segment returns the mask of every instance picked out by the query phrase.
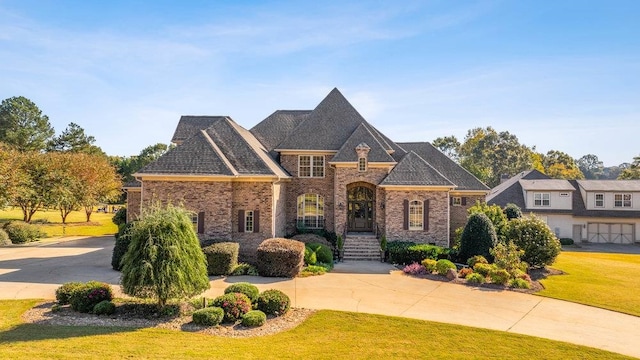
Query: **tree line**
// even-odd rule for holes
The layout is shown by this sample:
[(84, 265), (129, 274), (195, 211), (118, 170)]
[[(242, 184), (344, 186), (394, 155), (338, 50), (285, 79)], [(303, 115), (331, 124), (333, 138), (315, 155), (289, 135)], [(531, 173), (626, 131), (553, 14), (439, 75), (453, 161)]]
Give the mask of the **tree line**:
[(521, 144), (516, 136), (506, 131), (499, 132), (491, 127), (482, 128), (478, 127), (468, 131), (462, 143), (454, 136), (437, 137), (432, 144), (475, 176), (489, 186), (493, 187), (499, 184), (502, 176), (513, 176), (520, 172), (535, 169), (553, 178), (560, 179), (640, 179), (640, 156), (634, 157), (633, 163), (624, 163), (617, 166), (605, 167), (595, 154), (588, 154), (576, 159), (559, 150), (551, 150), (544, 154), (536, 151), (535, 146), (531, 147)]

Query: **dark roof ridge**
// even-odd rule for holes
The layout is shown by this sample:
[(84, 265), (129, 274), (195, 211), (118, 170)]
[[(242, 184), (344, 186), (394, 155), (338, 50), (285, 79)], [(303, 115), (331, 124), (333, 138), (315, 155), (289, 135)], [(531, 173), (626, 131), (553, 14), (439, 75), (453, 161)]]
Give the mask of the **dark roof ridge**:
[(434, 167), (427, 161), (421, 156), (415, 152), (413, 151), (411, 151), (409, 152), (414, 154), (421, 160), (437, 173), (452, 184), (455, 185), (456, 185), (454, 182), (449, 179), (443, 174)]

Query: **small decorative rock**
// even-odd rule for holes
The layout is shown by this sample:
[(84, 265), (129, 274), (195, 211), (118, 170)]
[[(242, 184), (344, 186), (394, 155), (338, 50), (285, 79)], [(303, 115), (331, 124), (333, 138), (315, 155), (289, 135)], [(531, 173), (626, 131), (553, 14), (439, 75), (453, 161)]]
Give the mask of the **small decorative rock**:
[(454, 280), (458, 278), (458, 274), (456, 270), (454, 269), (448, 269), (447, 272), (446, 276), (448, 280)]

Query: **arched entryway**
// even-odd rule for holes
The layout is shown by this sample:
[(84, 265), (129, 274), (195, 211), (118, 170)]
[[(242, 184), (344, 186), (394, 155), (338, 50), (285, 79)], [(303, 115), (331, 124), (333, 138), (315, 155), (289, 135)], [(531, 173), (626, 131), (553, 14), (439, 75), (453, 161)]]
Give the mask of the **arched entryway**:
[(372, 232), (374, 228), (375, 208), (375, 187), (364, 183), (357, 183), (347, 188), (347, 201), (348, 205), (347, 210), (347, 214), (348, 224), (347, 222), (348, 231), (355, 232)]

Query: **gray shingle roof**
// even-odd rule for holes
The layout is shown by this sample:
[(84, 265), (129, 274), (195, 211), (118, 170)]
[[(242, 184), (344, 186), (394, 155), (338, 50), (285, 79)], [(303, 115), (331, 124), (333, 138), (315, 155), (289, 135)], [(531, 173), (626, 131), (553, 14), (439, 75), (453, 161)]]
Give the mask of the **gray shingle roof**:
[[(578, 186), (582, 184), (585, 181), (595, 181), (616, 182), (622, 181), (625, 182), (629, 180), (569, 180), (570, 183), (574, 185), (576, 189), (573, 193), (573, 215), (576, 216), (592, 217), (615, 218), (640, 218), (640, 211), (618, 210), (587, 210), (585, 204), (582, 194)], [(610, 188), (614, 188), (618, 185), (609, 184)], [(627, 184), (621, 183), (622, 186)], [(593, 191), (601, 191), (597, 189)]]
[(277, 110), (262, 121), (254, 126), (250, 131), (264, 146), (268, 151), (272, 151), (278, 145), (311, 113), (311, 110)]
[(567, 180), (561, 179), (546, 179), (538, 180), (524, 179), (520, 179), (519, 181), (522, 188), (527, 191), (537, 190), (548, 191), (571, 191), (575, 190), (574, 186)]
[(456, 187), (453, 183), (412, 150), (403, 157), (400, 161), (380, 184), (381, 186), (390, 185), (421, 186), (447, 186)]
[(355, 129), (351, 135), (332, 159), (331, 162), (358, 162), (358, 156), (355, 149), (359, 145), (365, 143), (370, 149), (368, 155), (368, 162), (375, 162), (394, 163), (395, 161), (383, 146), (376, 138), (368, 127), (366, 123), (363, 122)]
[(487, 186), (466, 170), (428, 142), (412, 142), (410, 143), (398, 143), (399, 146), (408, 151), (412, 151), (419, 155), (440, 173), (445, 174), (447, 178), (457, 186), (456, 190), (471, 190), (486, 191), (490, 189)]
[[(338, 90), (334, 88), (322, 101), (289, 135), (283, 142), (276, 147), (277, 150), (339, 150), (356, 128), (362, 123), (366, 121)], [(384, 146), (392, 149), (385, 139), (381, 137), (380, 142)]]
[(171, 142), (176, 143), (180, 143), (196, 134), (196, 133), (209, 127), (215, 123), (220, 120), (228, 118), (227, 116), (201, 116), (185, 115), (181, 117), (173, 136)]
[(496, 204), (502, 207), (509, 203), (514, 203), (522, 209), (525, 209), (523, 190), (520, 184), (519, 180), (523, 179), (528, 180), (550, 179), (548, 176), (536, 170), (530, 170), (528, 171), (524, 171), (512, 177), (491, 189), (489, 194), (486, 198), (487, 203), (492, 204)]
[(640, 180), (577, 180), (577, 184), (581, 187), (587, 191), (616, 192), (636, 192), (640, 191)]

